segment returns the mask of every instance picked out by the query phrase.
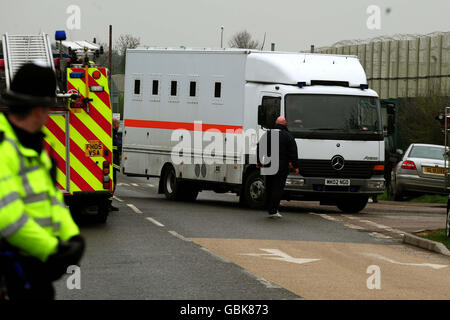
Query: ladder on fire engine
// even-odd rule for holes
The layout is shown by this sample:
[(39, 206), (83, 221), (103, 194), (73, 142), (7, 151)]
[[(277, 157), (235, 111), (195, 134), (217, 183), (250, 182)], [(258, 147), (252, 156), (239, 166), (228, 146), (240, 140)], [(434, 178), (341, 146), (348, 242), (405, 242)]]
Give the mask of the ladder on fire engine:
[[(9, 89), (11, 81), (16, 73), (23, 64), (30, 62), (34, 62), (44, 66), (49, 67), (55, 70), (52, 50), (49, 38), (47, 34), (43, 33), (39, 35), (10, 35), (6, 33), (2, 38), (5, 72), (5, 76), (6, 88)], [(65, 145), (65, 155), (66, 159), (70, 159), (70, 140), (68, 132), (69, 124), (69, 110), (64, 107), (58, 107), (50, 109), (50, 116), (63, 116), (64, 118), (66, 130)], [(57, 98), (62, 99), (68, 98), (71, 95), (57, 92), (56, 94)], [(63, 189), (69, 190), (70, 178), (70, 174), (67, 174), (67, 182)], [(66, 171), (70, 170), (69, 163), (68, 161), (66, 165)]]
[(10, 35), (6, 33), (2, 38), (5, 67), (5, 77), (7, 89), (9, 89), (11, 79), (12, 79), (19, 68), (24, 64), (28, 62), (37, 62), (53, 69), (54, 69), (54, 64), (52, 51), (48, 35), (44, 33), (37, 35)]

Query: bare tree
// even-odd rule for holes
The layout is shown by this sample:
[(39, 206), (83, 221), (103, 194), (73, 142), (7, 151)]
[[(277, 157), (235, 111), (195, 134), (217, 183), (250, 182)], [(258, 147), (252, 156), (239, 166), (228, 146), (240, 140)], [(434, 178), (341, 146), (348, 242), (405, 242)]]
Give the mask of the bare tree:
[(137, 47), (140, 43), (140, 38), (135, 37), (129, 34), (124, 34), (126, 35), (120, 35), (116, 42), (116, 49), (119, 53), (121, 55), (125, 55), (126, 51), (126, 49), (133, 49)]
[(239, 32), (235, 34), (229, 42), (229, 46), (233, 48), (238, 48), (255, 49), (260, 47), (261, 46), (258, 40), (253, 40), (251, 34), (245, 30)]
[(126, 50), (129, 49), (133, 49), (137, 47), (140, 43), (140, 38), (135, 37), (129, 34), (124, 34), (126, 35), (120, 35), (117, 41), (116, 42), (116, 49), (120, 55), (122, 59), (120, 64), (120, 68), (121, 72), (125, 72), (125, 60)]

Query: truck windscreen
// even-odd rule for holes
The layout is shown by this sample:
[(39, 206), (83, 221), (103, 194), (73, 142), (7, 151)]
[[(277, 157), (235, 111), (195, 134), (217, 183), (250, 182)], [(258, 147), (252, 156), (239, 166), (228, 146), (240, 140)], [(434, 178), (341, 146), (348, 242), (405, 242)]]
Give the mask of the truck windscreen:
[(379, 99), (375, 97), (360, 96), (338, 95), (298, 94), (289, 94), (285, 96), (285, 115), (287, 122), (288, 129), (297, 137), (314, 138), (312, 137), (325, 138), (334, 137), (338, 139), (374, 139), (378, 140), (383, 137), (382, 132), (380, 106)]

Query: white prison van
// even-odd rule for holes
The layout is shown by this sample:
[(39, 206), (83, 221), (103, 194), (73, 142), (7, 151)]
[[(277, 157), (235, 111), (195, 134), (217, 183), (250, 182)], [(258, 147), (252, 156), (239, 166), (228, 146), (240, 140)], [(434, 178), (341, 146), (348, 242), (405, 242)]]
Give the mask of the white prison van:
[(263, 208), (267, 199), (263, 177), (255, 165), (256, 145), (262, 133), (273, 127), (276, 116), (286, 116), (289, 130), (296, 139), (301, 174), (288, 176), (284, 197), (288, 200), (319, 200), (323, 204), (333, 204), (345, 212), (358, 212), (364, 208), (370, 196), (384, 193), (384, 139), (378, 94), (368, 88), (365, 72), (356, 56), (299, 53), (267, 52), (236, 49), (172, 49), (139, 48), (127, 50), (126, 60), (122, 173), (131, 176), (160, 177), (159, 192), (165, 194), (168, 199), (195, 200), (199, 191), (233, 192), (239, 195), (242, 203), (254, 208)]

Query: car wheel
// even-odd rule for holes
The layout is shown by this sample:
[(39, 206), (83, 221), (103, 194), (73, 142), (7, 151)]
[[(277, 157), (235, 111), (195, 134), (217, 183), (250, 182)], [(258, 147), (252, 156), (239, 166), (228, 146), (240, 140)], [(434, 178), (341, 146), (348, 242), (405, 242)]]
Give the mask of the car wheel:
[(403, 199), (403, 194), (404, 193), (400, 192), (396, 187), (393, 192), (393, 195), (394, 201), (402, 201)]
[(391, 180), (390, 182), (388, 182), (386, 186), (387, 194), (389, 198), (394, 198), (393, 186), (391, 185), (393, 184)]
[(391, 180), (387, 187), (388, 187), (388, 193), (389, 197), (393, 199), (395, 201), (401, 201), (403, 198), (403, 194), (400, 190), (396, 182), (396, 178), (394, 172), (395, 171), (392, 171), (391, 176)]
[(450, 198), (447, 203), (447, 210), (446, 227), (446, 233), (447, 237), (450, 237)]
[(346, 198), (341, 198), (337, 200), (337, 207), (342, 211), (348, 213), (357, 213), (364, 209), (367, 204), (368, 200), (368, 197), (358, 197), (354, 198), (350, 197)]
[(391, 189), (392, 197), (394, 200), (395, 201), (402, 201), (403, 199), (403, 194), (401, 190), (400, 190), (398, 186), (395, 182), (391, 182)]
[(264, 178), (258, 173), (260, 172), (255, 170), (248, 175), (246, 181), (244, 191), (246, 202), (249, 207), (253, 209), (262, 209), (266, 207), (267, 201), (267, 197)]

